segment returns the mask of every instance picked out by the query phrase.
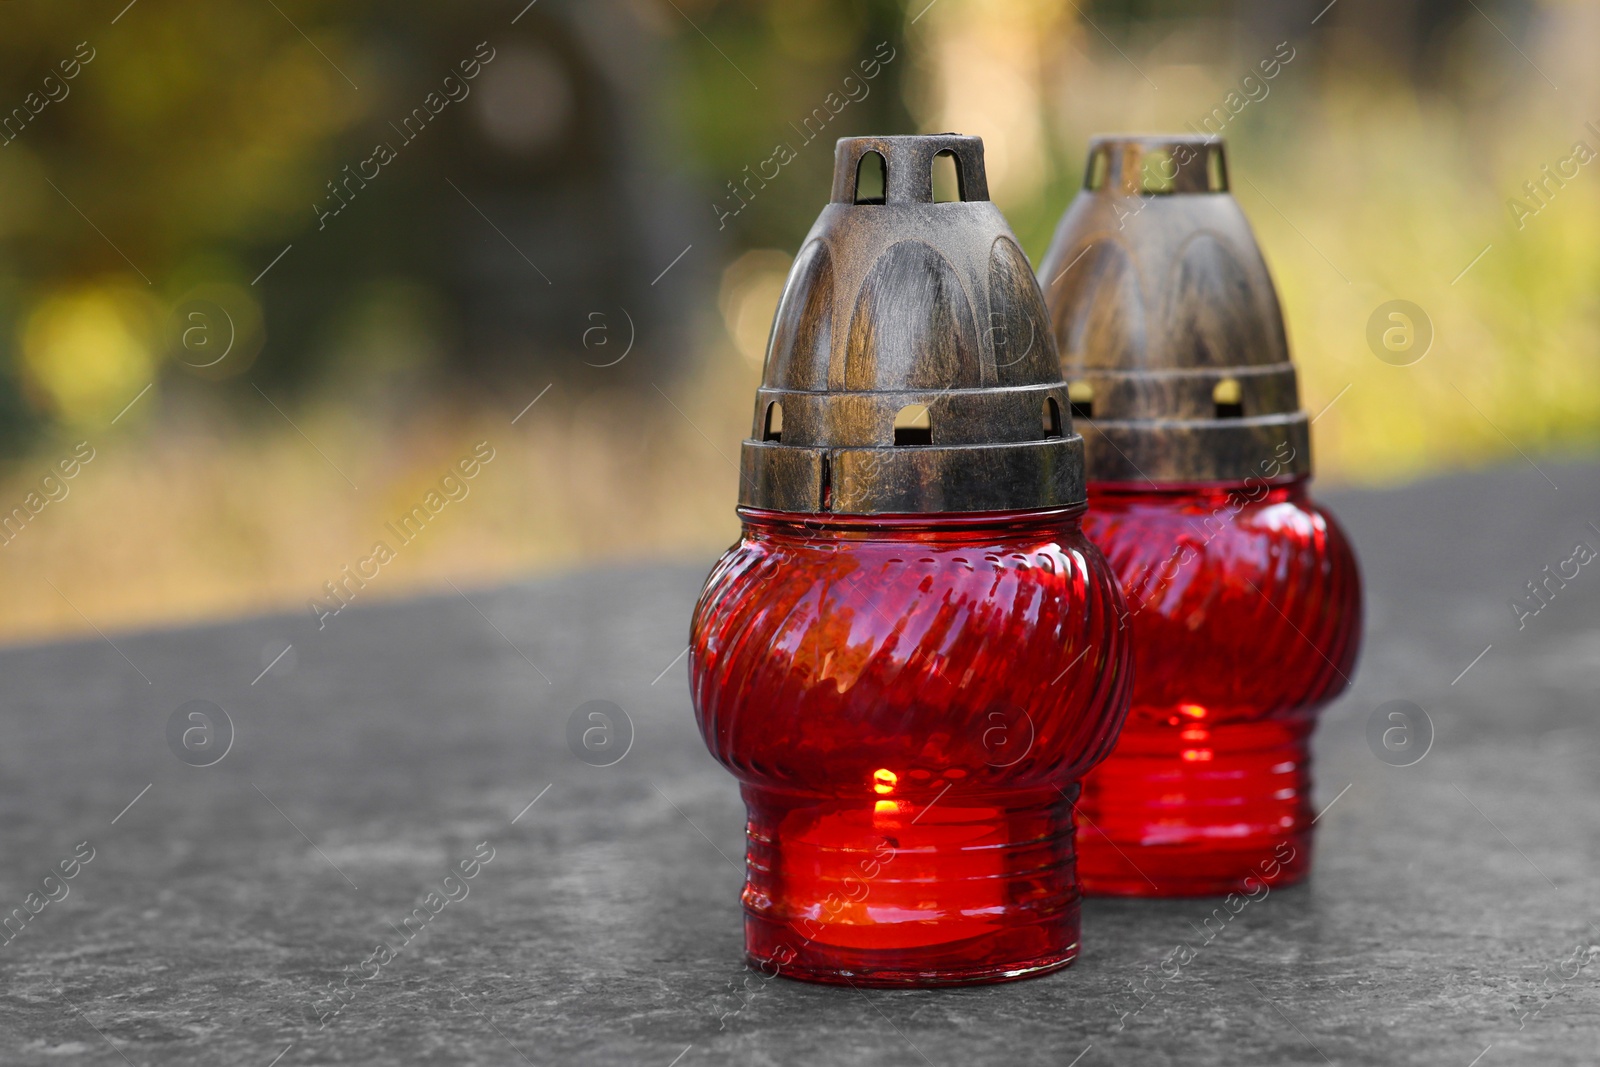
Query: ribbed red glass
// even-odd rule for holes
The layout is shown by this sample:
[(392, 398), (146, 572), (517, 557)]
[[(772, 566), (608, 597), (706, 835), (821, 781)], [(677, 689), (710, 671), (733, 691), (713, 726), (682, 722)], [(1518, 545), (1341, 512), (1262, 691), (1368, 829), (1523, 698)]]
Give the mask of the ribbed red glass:
[(1362, 602), (1357, 561), (1339, 525), (1307, 497), (1305, 478), (1279, 481), (1160, 488), (1091, 484), (1086, 530), (1107, 557), (1125, 590), (1134, 650), (1134, 686), (1129, 715), (1113, 754), (1087, 777), (1080, 807), (1080, 872), (1089, 893), (1154, 896), (1222, 894), (1296, 882), (1308, 874), (1311, 857), (1311, 785), (1308, 741), (1318, 709), (1347, 685), (1361, 644)]
[(711, 573), (693, 617), (690, 669), (693, 700), (708, 749), (740, 780), (748, 814), (747, 883), (743, 894), (748, 959), (767, 974), (861, 985), (941, 985), (1005, 980), (1065, 967), (1077, 953), (1079, 921), (1071, 809), (1082, 774), (1109, 751), (1127, 706), (1128, 641), (1118, 624), (1124, 603), (1105, 561), (1080, 529), (1082, 509), (972, 516), (800, 517), (743, 509), (744, 532)]

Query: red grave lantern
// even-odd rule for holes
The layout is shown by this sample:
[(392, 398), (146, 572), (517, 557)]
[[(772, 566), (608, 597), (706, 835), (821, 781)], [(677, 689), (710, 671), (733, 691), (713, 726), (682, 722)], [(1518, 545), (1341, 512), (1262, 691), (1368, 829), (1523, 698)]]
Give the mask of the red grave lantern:
[[(693, 615), (690, 668), (693, 702), (709, 751), (738, 778), (749, 814), (745, 916), (747, 959), (768, 974), (858, 985), (936, 985), (1007, 980), (1057, 969), (1076, 957), (1079, 930), (1072, 811), (1080, 777), (1109, 751), (1125, 709), (1129, 674), (1122, 599), (1108, 566), (1083, 533), (1082, 442), (1068, 424), (1068, 399), (1036, 281), (1002, 216), (987, 198), (981, 140), (943, 135), (839, 140), (832, 197), (797, 255), (777, 312), (741, 472), (742, 537), (715, 565)], [(962, 199), (933, 203), (931, 171), (939, 154), (954, 157)], [(882, 168), (882, 191), (866, 191), (861, 172)]]
[(1080, 868), (1088, 892), (1127, 895), (1218, 894), (1298, 881), (1310, 870), (1312, 820), (1309, 740), (1319, 708), (1349, 685), (1361, 639), (1362, 599), (1356, 559), (1339, 525), (1309, 498), (1310, 442), (1274, 287), (1244, 215), (1229, 193), (1223, 144), (1214, 137), (1099, 137), (1091, 143), (1086, 185), (1065, 213), (1040, 271), (1076, 420), (1085, 437), (1090, 508), (1084, 527), (1112, 564), (1126, 593), (1136, 666), (1128, 721), (1112, 756), (1087, 777), (1080, 807)]

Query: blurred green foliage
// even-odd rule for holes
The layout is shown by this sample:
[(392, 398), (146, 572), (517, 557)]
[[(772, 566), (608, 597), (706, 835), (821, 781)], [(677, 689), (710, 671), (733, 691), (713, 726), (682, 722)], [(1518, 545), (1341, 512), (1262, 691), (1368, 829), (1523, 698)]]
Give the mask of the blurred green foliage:
[[(68, 3), (0, 5), (0, 106), (19, 109), (0, 150), (0, 306), (11, 328), (0, 331), (0, 446), (18, 447), (49, 421), (106, 420), (147, 381), (169, 371), (184, 298), (198, 287), (231, 287), (238, 315), (261, 318), (271, 339), (251, 375), (291, 389), (339, 379), (327, 364), (352, 357), (367, 375), (384, 373), (384, 362), (349, 355), (373, 344), (393, 349), (395, 367), (431, 374), (447, 387), (471, 380), (483, 350), (509, 334), (536, 347), (573, 348), (570, 304), (601, 306), (605, 287), (644, 286), (670, 256), (672, 225), (707, 247), (791, 246), (808, 226), (836, 136), (908, 125), (899, 82), (905, 62), (890, 63), (810, 145), (793, 132), (882, 41), (898, 57), (904, 16), (896, 3), (802, 0), (786, 4), (469, 4), (212, 1)], [(344, 177), (432, 87), (479, 40), (534, 43), (558, 59), (559, 83), (540, 87), (568, 131), (531, 160), (487, 158), (480, 114), (456, 114), (359, 194), (358, 210), (322, 219)], [(482, 285), (500, 237), (532, 266), (541, 258), (589, 277), (587, 297)], [(713, 204), (784, 141), (796, 142), (796, 158), (752, 203), (721, 227)], [(695, 191), (647, 206), (639, 198), (669, 179)], [(395, 345), (394, 322), (430, 308), (404, 335), (416, 343)], [(642, 206), (632, 213), (607, 206), (632, 199)], [(55, 318), (29, 326), (42, 307)], [(593, 244), (614, 250), (595, 261)]]
[[(3, 334), (10, 378), (0, 385), (0, 406), (52, 420), (111, 415), (160, 369), (162, 312), (191, 287), (208, 281), (246, 285), (263, 264), (259, 251), (304, 225), (305, 205), (334, 141), (365, 114), (364, 100), (272, 4), (180, 2), (165, 5), (139, 4), (122, 11), (102, 3), (6, 4), (0, 14), (0, 105), (6, 138), (0, 158), (0, 307), (9, 313)], [(118, 333), (134, 347), (126, 358), (106, 360), (68, 343), (30, 354), (19, 351), (31, 315), (63, 293), (87, 307), (111, 308), (108, 327), (86, 333), (83, 344), (101, 351), (116, 346)], [(302, 26), (340, 54), (362, 5), (286, 4)], [(103, 375), (107, 392), (83, 408), (50, 384)]]
[[(904, 46), (903, 4), (886, 0), (791, 0), (781, 3), (720, 4), (705, 11), (704, 27), (727, 58), (685, 39), (681, 110), (695, 173), (717, 203), (733, 209), (739, 204), (726, 186), (771, 157), (776, 146), (789, 145), (797, 157), (730, 222), (732, 240), (741, 247), (796, 247), (810, 226), (831, 185), (834, 140), (841, 137), (912, 129), (901, 89), (910, 65)], [(819, 136), (803, 123), (819, 109), (831, 116)], [(834, 116), (825, 102), (830, 93), (845, 106)], [(863, 77), (860, 65), (868, 61), (879, 73), (871, 79)], [(886, 63), (875, 62), (883, 44), (894, 58)], [(853, 77), (855, 100), (844, 83)]]
[[(733, 534), (737, 452), (787, 267), (829, 193), (833, 140), (851, 134), (955, 130), (984, 137), (990, 193), (1035, 261), (1081, 182), (1086, 140), (1097, 132), (1183, 130), (1224, 108), (1233, 191), (1252, 222), (1280, 293), (1321, 474), (1372, 482), (1489, 462), (1534, 466), (1543, 452), (1593, 449), (1600, 436), (1600, 161), (1550, 180), (1580, 141), (1600, 151), (1600, 8), (1571, 0), (944, 0), (477, 0), (454, 4), (313, 0), (0, 0), (0, 455), (0, 490), (22, 500), (64, 440), (105, 446), (67, 504), (6, 548), (7, 636), (299, 605), (473, 441), (493, 438), (501, 486), (474, 490), (472, 521), (433, 527), (379, 595), (451, 579), (493, 581), (531, 568), (709, 552)], [(1420, 305), (1432, 324), (1432, 347), (1410, 366), (1379, 358), (1366, 339), (1374, 311), (1397, 299)], [(395, 128), (484, 42), (497, 57), (413, 142)], [(405, 143), (370, 182), (348, 177), (383, 142)], [(1282, 44), (1295, 54), (1268, 86), (1243, 83)]]
[[(703, 331), (712, 286), (733, 339), (750, 355), (773, 283), (827, 196), (834, 138), (864, 132), (960, 128), (986, 137), (993, 195), (1035, 257), (1079, 184), (1085, 138), (1099, 130), (1184, 128), (1219, 105), (1278, 40), (1292, 41), (1297, 59), (1227, 130), (1238, 196), (1255, 223), (1284, 295), (1310, 408), (1354, 385), (1349, 415), (1318, 427), (1335, 468), (1399, 474), (1472, 456), (1593, 441), (1600, 397), (1586, 354), (1596, 335), (1595, 175), (1586, 170), (1537, 214), (1517, 220), (1505, 207), (1600, 116), (1600, 85), (1573, 50), (1594, 18), (1558, 0), (1401, 0), (1379, 10), (1307, 0), (1094, 0), (627, 0), (425, 3), (71, 0), (0, 5), (0, 448), (17, 449), (51, 424), (109, 420), (148, 382), (190, 375), (195, 362), (174, 349), (190, 295), (206, 291), (263, 327), (228, 372), (303, 396), (380, 380), (429, 381), (432, 393), (489, 384), (498, 374), (581, 375), (586, 311), (629, 304), (646, 319), (647, 351), (605, 381), (637, 391), (672, 365), (670, 331)], [(449, 114), (326, 228), (317, 218), (335, 180), (483, 39), (531, 64), (552, 55), (559, 77), (510, 109), (511, 124), (537, 111), (564, 132), (525, 158), (489, 150), (482, 81), (472, 104)], [(1404, 377), (1373, 361), (1362, 340), (1369, 309), (1399, 295), (1433, 312), (1439, 342), (1430, 364)], [(245, 380), (215, 373), (216, 395), (253, 398)], [(654, 282), (688, 245), (697, 249), (659, 286)], [(1493, 250), (1459, 283), (1451, 279), (1486, 246)], [(1457, 398), (1494, 410), (1492, 426)]]

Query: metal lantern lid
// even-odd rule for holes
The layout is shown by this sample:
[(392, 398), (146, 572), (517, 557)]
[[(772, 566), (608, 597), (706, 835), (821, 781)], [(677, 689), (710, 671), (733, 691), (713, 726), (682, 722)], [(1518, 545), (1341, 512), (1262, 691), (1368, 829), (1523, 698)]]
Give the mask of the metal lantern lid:
[[(794, 513), (890, 514), (1004, 511), (1069, 506), (1084, 501), (1083, 440), (1071, 430), (1068, 397), (1036, 278), (1000, 211), (989, 201), (980, 138), (946, 135), (844, 138), (837, 141), (832, 196), (796, 256), (775, 316), (751, 436), (742, 447), (740, 505)], [(937, 156), (954, 157), (960, 201), (934, 203), (932, 174)], [(862, 167), (883, 168), (882, 193), (857, 197)]]
[(1040, 270), (1054, 335), (1087, 447), (1088, 477), (1095, 482), (1193, 482), (1241, 480), (1253, 475), (1310, 473), (1308, 417), (1301, 409), (1277, 295), (1247, 220), (1229, 191), (1223, 141), (1213, 136), (1099, 136), (1091, 140), (1085, 185), (1065, 212)]

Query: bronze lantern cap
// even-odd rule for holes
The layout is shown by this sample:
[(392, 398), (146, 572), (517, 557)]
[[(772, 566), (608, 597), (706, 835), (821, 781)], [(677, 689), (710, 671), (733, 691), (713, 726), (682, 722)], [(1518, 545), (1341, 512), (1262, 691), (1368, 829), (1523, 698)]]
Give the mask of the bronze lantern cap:
[[(837, 143), (832, 195), (794, 261), (774, 319), (751, 437), (742, 446), (740, 505), (793, 513), (895, 514), (1007, 511), (1070, 506), (1085, 501), (1082, 439), (1071, 431), (1068, 396), (1036, 278), (1001, 213), (989, 200), (980, 138), (944, 135), (841, 138)], [(954, 157), (961, 200), (934, 203), (932, 170), (941, 153)], [(858, 200), (860, 168), (882, 161), (883, 194)]]
[(1094, 482), (1182, 483), (1242, 480), (1270, 469), (1283, 476), (1310, 473), (1309, 421), (1301, 409), (1277, 294), (1248, 222), (1229, 191), (1223, 140), (1205, 135), (1099, 136), (1091, 141), (1084, 185), (1063, 216), (1039, 271), (1064, 374), (1072, 384), (1073, 407), (1086, 440), (1088, 476)]

